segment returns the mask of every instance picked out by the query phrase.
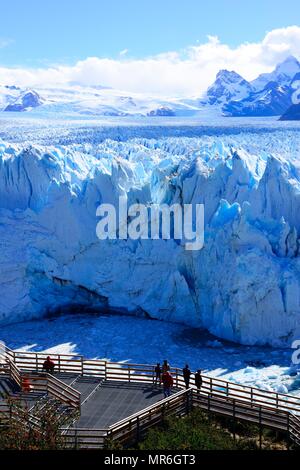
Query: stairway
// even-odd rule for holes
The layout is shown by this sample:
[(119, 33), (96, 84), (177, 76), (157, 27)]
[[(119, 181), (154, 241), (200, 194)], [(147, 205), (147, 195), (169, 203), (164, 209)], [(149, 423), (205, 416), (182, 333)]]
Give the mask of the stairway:
[(77, 418), (76, 410), (72, 407), (68, 405), (63, 403), (56, 399), (48, 395), (45, 395), (37, 401), (30, 411), (31, 413), (36, 419), (41, 420), (46, 416), (55, 416), (58, 421), (60, 426), (63, 426)]
[(2, 376), (0, 376), (0, 400), (4, 400), (10, 396), (15, 396), (20, 390), (18, 386), (12, 381), (10, 377)]

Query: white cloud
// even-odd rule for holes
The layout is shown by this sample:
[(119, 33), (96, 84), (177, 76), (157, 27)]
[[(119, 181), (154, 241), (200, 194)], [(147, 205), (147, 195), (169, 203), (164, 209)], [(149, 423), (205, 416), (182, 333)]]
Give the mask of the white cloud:
[(14, 40), (10, 38), (0, 38), (0, 49), (7, 47), (14, 42)]
[(187, 96), (198, 95), (213, 81), (217, 72), (223, 68), (234, 70), (250, 80), (255, 78), (261, 73), (271, 71), (277, 63), (283, 60), (289, 55), (294, 55), (300, 59), (300, 26), (292, 26), (269, 31), (260, 43), (244, 43), (234, 47), (224, 44), (216, 36), (209, 36), (206, 43), (190, 46), (180, 51), (173, 51), (155, 56), (142, 59), (130, 59), (126, 57), (127, 49), (121, 51), (119, 59), (113, 59), (92, 57), (79, 61), (74, 66), (54, 66), (49, 68), (31, 69), (0, 67), (1, 82), (26, 86), (35, 86), (57, 84), (63, 84), (70, 81), (79, 83), (83, 85), (102, 85), (134, 92), (143, 92), (160, 95), (171, 96), (183, 95)]
[(123, 49), (122, 52), (121, 50), (119, 54), (120, 56), (124, 56), (128, 53), (128, 49), (127, 48)]

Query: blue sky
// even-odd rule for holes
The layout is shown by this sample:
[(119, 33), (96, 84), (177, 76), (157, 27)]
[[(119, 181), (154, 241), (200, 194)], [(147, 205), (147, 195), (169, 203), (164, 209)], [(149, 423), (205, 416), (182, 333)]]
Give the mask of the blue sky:
[(252, 42), (261, 41), (267, 31), (295, 24), (299, 5), (297, 0), (286, 0), (279, 9), (273, 0), (252, 0), (248, 2), (240, 0), (215, 0), (211, 1), (191, 0), (66, 0), (14, 0), (10, 2), (1, 0), (0, 65), (5, 66), (23, 66), (38, 67), (56, 63), (70, 64), (90, 56), (118, 58), (120, 51), (127, 50), (126, 57), (139, 58), (164, 52), (183, 49), (187, 46), (205, 42), (207, 35), (217, 35), (221, 41), (233, 47), (247, 41)]
[(290, 55), (300, 58), (300, 28), (297, 24), (298, 0), (286, 0), (279, 8), (273, 0), (252, 0), (248, 2), (240, 0), (46, 0), (1, 0), (0, 55), (0, 84), (12, 84), (28, 87), (67, 85), (75, 83), (84, 86), (102, 85), (125, 91), (146, 93), (163, 96), (197, 96), (211, 84), (220, 69), (234, 70), (250, 81), (261, 73), (268, 72)]

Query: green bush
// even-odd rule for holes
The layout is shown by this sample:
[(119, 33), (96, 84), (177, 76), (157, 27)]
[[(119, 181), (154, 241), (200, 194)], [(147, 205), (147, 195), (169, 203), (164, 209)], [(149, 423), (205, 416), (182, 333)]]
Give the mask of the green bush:
[(206, 415), (199, 410), (195, 410), (189, 415), (183, 418), (171, 418), (165, 421), (162, 425), (150, 430), (147, 435), (144, 441), (139, 444), (138, 448), (148, 450), (233, 450), (237, 450), (238, 446), (229, 432), (225, 429), (218, 429), (216, 425), (211, 423)]
[[(223, 418), (209, 416), (199, 409), (195, 409), (188, 415), (181, 418), (173, 417), (167, 420), (161, 425), (149, 430), (144, 440), (137, 445), (137, 449), (150, 450), (259, 450), (259, 428), (250, 424), (237, 421), (234, 423), (232, 419)], [(263, 449), (285, 449), (286, 445), (284, 441), (279, 441), (275, 433), (266, 429), (262, 433)]]

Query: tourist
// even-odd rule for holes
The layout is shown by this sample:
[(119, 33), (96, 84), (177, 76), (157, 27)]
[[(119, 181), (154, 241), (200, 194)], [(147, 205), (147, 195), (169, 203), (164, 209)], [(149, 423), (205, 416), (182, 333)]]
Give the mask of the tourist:
[(185, 383), (186, 389), (190, 388), (189, 387), (191, 372), (191, 371), (189, 367), (187, 363), (183, 369), (183, 375)]
[(23, 392), (28, 393), (30, 392), (32, 388), (30, 382), (29, 377), (28, 375), (24, 375), (22, 378), (22, 388)]
[(161, 382), (161, 376), (162, 370), (160, 364), (161, 363), (157, 363), (156, 367), (155, 368), (155, 384), (159, 384), (160, 386)]
[(54, 372), (55, 364), (51, 359), (49, 355), (45, 361), (44, 360), (43, 368), (47, 373), (51, 373), (52, 374)]
[(169, 371), (167, 371), (162, 374), (162, 378), (164, 397), (166, 398), (170, 396), (171, 394), (171, 389), (173, 385), (173, 379)]
[(202, 381), (201, 370), (199, 369), (195, 374), (195, 384), (198, 392), (199, 394), (202, 385)]
[(170, 370), (170, 366), (167, 360), (164, 360), (163, 362), (162, 369), (162, 373), (169, 372)]

